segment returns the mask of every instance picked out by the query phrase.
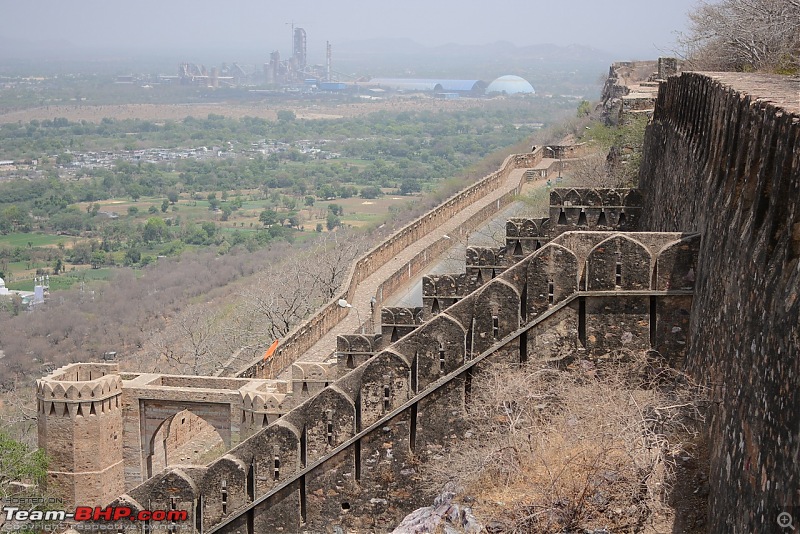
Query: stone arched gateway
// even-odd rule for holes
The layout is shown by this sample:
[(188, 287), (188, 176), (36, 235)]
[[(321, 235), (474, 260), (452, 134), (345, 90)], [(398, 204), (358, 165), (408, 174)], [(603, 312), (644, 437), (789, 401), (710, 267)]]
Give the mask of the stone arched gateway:
[[(212, 425), (229, 449), (255, 431), (246, 421), (261, 421), (282, 411), (280, 403), (282, 396), (275, 391), (273, 383), (264, 380), (150, 374), (120, 374), (116, 364), (80, 364), (68, 365), (39, 381), (38, 392), (40, 403), (40, 440), (51, 460), (49, 468), (54, 487), (61, 485), (62, 473), (74, 472), (76, 439), (48, 439), (49, 434), (88, 436), (93, 443), (80, 446), (82, 453), (92, 461), (80, 461), (87, 466), (85, 471), (72, 476), (76, 481), (82, 477), (86, 479), (86, 484), (68, 481), (72, 487), (92, 486), (91, 494), (63, 492), (72, 500), (88, 503), (108, 503), (119, 495), (125, 487), (134, 487), (165, 467), (159, 464), (153, 470), (154, 438), (161, 429), (174, 424), (175, 415), (186, 411)], [(96, 473), (109, 473), (108, 480), (96, 480)], [(89, 433), (83, 427), (95, 429)]]
[[(149, 478), (165, 467), (175, 462), (169, 458), (167, 440), (173, 436), (178, 427), (187, 424), (191, 425), (194, 420), (199, 420), (214, 428), (228, 450), (231, 446), (231, 406), (221, 403), (193, 402), (183, 402), (170, 400), (150, 399), (140, 399), (140, 416), (142, 463), (145, 469), (145, 478)], [(156, 461), (160, 458), (162, 451), (164, 456), (163, 462)]]

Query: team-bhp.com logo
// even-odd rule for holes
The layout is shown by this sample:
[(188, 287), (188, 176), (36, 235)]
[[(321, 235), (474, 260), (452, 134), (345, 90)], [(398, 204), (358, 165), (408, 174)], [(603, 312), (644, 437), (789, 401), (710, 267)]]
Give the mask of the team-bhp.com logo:
[(75, 522), (77, 528), (81, 530), (80, 523), (95, 522), (113, 522), (136, 521), (162, 523), (166, 525), (174, 525), (178, 523), (187, 521), (189, 513), (185, 510), (135, 510), (130, 507), (121, 506), (117, 507), (110, 506), (103, 508), (99, 507), (77, 506), (74, 512), (68, 512), (64, 510), (36, 510), (24, 509), (17, 506), (4, 506), (3, 511), (3, 518), (6, 525), (12, 524), (49, 523)]

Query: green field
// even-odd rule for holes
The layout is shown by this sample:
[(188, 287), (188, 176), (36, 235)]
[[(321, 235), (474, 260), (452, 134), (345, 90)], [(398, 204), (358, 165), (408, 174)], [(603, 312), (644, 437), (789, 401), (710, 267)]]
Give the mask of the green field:
[[(82, 269), (68, 272), (62, 275), (50, 275), (50, 291), (67, 289), (82, 281), (86, 282), (99, 280), (106, 281), (110, 279), (114, 271), (114, 268), (103, 268), (99, 269)], [(25, 291), (33, 291), (34, 287), (34, 280), (25, 280), (18, 282), (12, 283), (8, 285), (9, 289)]]
[(21, 233), (10, 233), (6, 235), (0, 235), (0, 246), (23, 247), (32, 247), (55, 246), (61, 243), (66, 244), (75, 238), (68, 236), (64, 236), (35, 233)]

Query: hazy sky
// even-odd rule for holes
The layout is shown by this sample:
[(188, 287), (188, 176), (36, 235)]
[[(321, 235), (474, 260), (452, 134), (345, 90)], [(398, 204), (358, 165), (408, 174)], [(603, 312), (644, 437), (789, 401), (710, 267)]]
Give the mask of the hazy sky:
[(0, 27), (0, 43), (12, 41), (66, 41), (77, 46), (102, 49), (177, 50), (280, 50), (284, 56), (291, 50), (289, 21), (307, 30), (309, 57), (322, 58), (326, 39), (333, 44), (382, 37), (408, 37), (426, 46), (450, 43), (482, 44), (503, 40), (521, 46), (544, 43), (586, 45), (613, 53), (621, 59), (654, 58), (671, 50), (675, 31), (685, 28), (686, 13), (698, 0), (618, 0), (614, 1), (590, 0), (545, 1), (539, 0), (374, 0), (369, 2), (352, 0), (288, 0), (281, 2), (268, 0), (0, 0), (3, 21)]

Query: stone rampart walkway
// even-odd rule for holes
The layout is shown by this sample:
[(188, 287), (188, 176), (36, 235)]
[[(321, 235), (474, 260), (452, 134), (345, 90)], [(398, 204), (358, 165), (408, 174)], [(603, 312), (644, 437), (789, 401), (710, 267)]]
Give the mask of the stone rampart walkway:
[[(336, 339), (339, 334), (349, 334), (357, 332), (359, 328), (359, 316), (363, 324), (364, 332), (368, 333), (375, 329), (379, 329), (380, 311), (376, 306), (373, 317), (370, 311), (370, 302), (380, 284), (427, 247), (446, 235), (458, 235), (459, 227), (472, 216), (488, 205), (499, 200), (502, 196), (519, 187), (527, 168), (518, 168), (510, 172), (508, 177), (500, 187), (478, 200), (404, 250), (394, 258), (381, 267), (357, 286), (355, 297), (351, 303), (353, 307), (344, 319), (328, 332), (307, 351), (299, 361), (321, 362), (333, 356), (336, 348)], [(279, 378), (288, 379), (292, 376), (290, 368), (281, 373)]]

